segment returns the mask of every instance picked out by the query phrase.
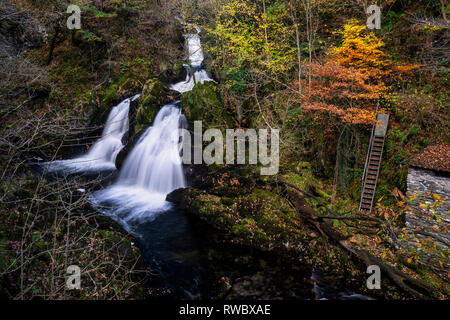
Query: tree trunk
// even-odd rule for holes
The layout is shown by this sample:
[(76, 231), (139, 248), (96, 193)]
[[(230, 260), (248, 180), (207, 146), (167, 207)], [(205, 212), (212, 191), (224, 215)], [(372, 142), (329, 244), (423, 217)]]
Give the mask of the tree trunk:
[(55, 28), (55, 32), (52, 38), (51, 42), (48, 56), (47, 61), (47, 65), (50, 65), (51, 62), (53, 57), (53, 53), (56, 45), (56, 40), (58, 36), (60, 31), (60, 27), (58, 23)]

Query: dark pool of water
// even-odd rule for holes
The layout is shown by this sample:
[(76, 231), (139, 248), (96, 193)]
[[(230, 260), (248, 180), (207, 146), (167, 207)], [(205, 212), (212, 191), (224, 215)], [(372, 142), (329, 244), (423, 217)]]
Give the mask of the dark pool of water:
[(198, 298), (215, 299), (222, 298), (241, 299), (366, 299), (366, 297), (344, 289), (338, 285), (325, 281), (322, 273), (269, 252), (263, 252), (247, 247), (232, 245), (224, 241), (224, 236), (205, 224), (189, 217), (175, 208), (159, 215), (152, 221), (137, 222), (133, 229), (133, 233), (138, 239), (141, 252), (151, 271), (157, 275), (153, 285), (171, 289), (175, 297), (194, 299)]

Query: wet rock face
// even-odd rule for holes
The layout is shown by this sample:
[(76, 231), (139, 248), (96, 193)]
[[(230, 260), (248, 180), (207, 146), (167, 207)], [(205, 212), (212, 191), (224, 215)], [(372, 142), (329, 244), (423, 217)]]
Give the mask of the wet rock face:
[(7, 51), (8, 54), (17, 54), (28, 48), (41, 46), (46, 36), (44, 29), (33, 19), (30, 16), (14, 7), (12, 4), (6, 1), (0, 1), (0, 16), (4, 17), (0, 21), (0, 47), (3, 51)]
[[(407, 183), (408, 189), (407, 196), (416, 198), (410, 206), (413, 209), (406, 214), (406, 226), (411, 230), (423, 230), (432, 233), (436, 233), (437, 235), (446, 239), (450, 242), (450, 234), (443, 231), (443, 229), (449, 230), (450, 224), (450, 205), (448, 200), (450, 196), (450, 178), (448, 174), (441, 174), (434, 171), (415, 168), (409, 168), (408, 172)], [(438, 242), (438, 245), (449, 248), (444, 243)], [(435, 232), (439, 229), (441, 231)]]

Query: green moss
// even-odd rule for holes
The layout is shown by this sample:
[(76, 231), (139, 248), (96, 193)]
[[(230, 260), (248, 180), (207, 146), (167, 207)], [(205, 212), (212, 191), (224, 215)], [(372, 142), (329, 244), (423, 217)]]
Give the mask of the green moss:
[(254, 220), (250, 219), (243, 219), (237, 224), (233, 226), (231, 232), (238, 240), (243, 241), (250, 240), (253, 244), (257, 244), (263, 247), (266, 246), (269, 240), (269, 236), (258, 226)]
[(233, 240), (239, 242), (253, 245), (259, 248), (267, 249), (271, 247), (283, 246), (283, 243), (287, 241), (295, 241), (301, 239), (303, 234), (300, 227), (302, 223), (299, 217), (286, 200), (270, 191), (256, 188), (251, 193), (242, 195), (236, 198), (222, 197), (201, 192), (189, 189), (187, 196), (190, 200), (189, 206), (189, 211), (195, 214), (200, 218), (219, 230), (226, 231)]
[(320, 182), (314, 177), (312, 172), (310, 168), (305, 167), (300, 170), (300, 173), (296, 174), (298, 173), (289, 172), (281, 176), (285, 179), (290, 183), (294, 185), (303, 190), (308, 190), (312, 188), (317, 189), (320, 184)]
[(181, 99), (181, 104), (185, 114), (191, 123), (192, 122), (199, 120), (203, 121), (204, 125), (228, 128), (233, 128), (234, 124), (232, 118), (226, 111), (220, 94), (216, 84), (212, 82), (206, 82), (203, 84), (197, 84), (193, 89), (193, 90), (182, 94)]

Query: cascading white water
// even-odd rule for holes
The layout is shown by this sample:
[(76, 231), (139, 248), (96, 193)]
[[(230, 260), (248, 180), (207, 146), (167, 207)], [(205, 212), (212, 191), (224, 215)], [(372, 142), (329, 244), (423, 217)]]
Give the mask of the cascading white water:
[(131, 101), (137, 99), (139, 95), (126, 99), (112, 109), (109, 115), (102, 134), (101, 138), (94, 143), (85, 155), (73, 159), (48, 162), (41, 164), (48, 172), (54, 172), (61, 171), (69, 173), (74, 173), (94, 171), (97, 172), (116, 169), (115, 162), (117, 156), (124, 146), (122, 142), (123, 137), (129, 128), (129, 109)]
[[(185, 119), (177, 102), (163, 106), (157, 115), (152, 126), (146, 130), (124, 162), (118, 181), (106, 189), (98, 191), (91, 196), (92, 203), (100, 211), (120, 221), (125, 228), (132, 232), (132, 221), (152, 220), (160, 213), (167, 211), (172, 205), (165, 200), (167, 194), (176, 189), (185, 187), (185, 182), (178, 140), (177, 130)], [(192, 90), (196, 83), (202, 83), (206, 81), (213, 81), (202, 68), (202, 64), (204, 57), (198, 33), (185, 35), (190, 64), (194, 70), (195, 82), (189, 66), (185, 66), (188, 70), (186, 81), (171, 85), (171, 88), (183, 93)], [(201, 31), (197, 28), (197, 32)]]
[(183, 65), (187, 71), (187, 76), (185, 80), (175, 84), (171, 85), (171, 89), (175, 90), (182, 93), (192, 90), (196, 83), (202, 83), (202, 84), (206, 81), (215, 81), (209, 77), (205, 70), (202, 69), (202, 63), (204, 59), (204, 56), (199, 35), (197, 34), (188, 34), (184, 36), (186, 40), (186, 45), (188, 49), (188, 52), (190, 64), (194, 72), (193, 75), (189, 65)]
[(180, 126), (182, 119), (181, 109), (175, 104), (170, 104), (165, 106), (160, 110), (155, 119), (152, 127), (148, 128), (126, 160), (121, 171), (119, 182), (129, 184), (137, 185), (145, 188), (152, 192), (154, 192), (166, 194), (178, 188), (185, 186), (183, 173), (179, 151), (178, 141), (174, 136)]
[(108, 188), (95, 193), (92, 198), (93, 203), (102, 211), (115, 217), (123, 222), (140, 219), (152, 219), (159, 213), (167, 210), (171, 206), (165, 199), (167, 194), (175, 189), (185, 187), (185, 182), (177, 132), (184, 119), (177, 102), (163, 106), (157, 115), (152, 126), (146, 130), (126, 159), (117, 182)]

